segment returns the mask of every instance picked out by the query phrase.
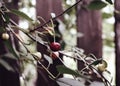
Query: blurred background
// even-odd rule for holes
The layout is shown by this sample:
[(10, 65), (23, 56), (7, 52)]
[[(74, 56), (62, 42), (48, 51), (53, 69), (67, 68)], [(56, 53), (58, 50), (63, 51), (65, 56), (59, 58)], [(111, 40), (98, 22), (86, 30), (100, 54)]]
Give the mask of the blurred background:
[[(57, 26), (58, 32), (58, 37), (60, 34), (61, 38), (60, 42), (63, 43), (63, 49), (66, 50), (70, 50), (74, 47), (82, 48), (80, 49), (87, 55), (91, 53), (96, 57), (99, 58), (103, 58), (108, 64), (107, 70), (110, 71), (111, 75), (110, 78), (112, 78), (112, 85), (116, 85), (115, 84), (119, 86), (120, 82), (119, 83), (120, 77), (118, 75), (120, 71), (118, 65), (119, 67), (120, 62), (119, 55), (120, 54), (119, 47), (120, 49), (119, 42), (119, 33), (120, 35), (119, 26), (119, 15), (120, 17), (119, 7), (117, 3), (119, 2), (118, 0), (112, 1), (115, 4), (111, 4), (105, 1), (108, 1), (106, 0), (99, 0), (104, 2), (105, 4), (90, 3), (95, 0), (82, 0), (81, 2), (57, 18), (56, 20), (58, 24)], [(51, 18), (56, 16), (60, 14), (68, 8), (72, 6), (74, 4), (80, 0), (5, 0), (6, 6), (10, 9), (15, 9), (19, 10), (23, 12), (36, 21), (40, 20), (39, 21), (41, 26), (43, 24)], [(23, 77), (20, 78), (21, 82), (21, 86), (35, 86), (34, 84), (37, 78), (37, 74), (35, 66), (29, 63), (25, 63), (24, 66), (25, 67), (23, 73), (24, 76), (27, 77), (27, 83), (25, 84)], [(34, 27), (27, 20), (13, 16), (11, 14), (11, 18), (18, 23), (21, 28), (28, 29), (33, 29)], [(66, 64), (73, 69), (80, 69), (81, 67), (80, 62), (75, 62), (74, 59), (63, 57), (65, 64)], [(38, 45), (37, 46), (35, 42), (34, 44), (28, 46), (31, 50), (31, 52), (37, 51), (35, 50), (41, 51), (41, 46)], [(27, 42), (29, 40), (30, 42), (30, 39), (25, 36), (22, 32), (18, 32), (21, 36), (23, 40)], [(21, 45), (20, 50), (24, 50)], [(70, 77), (72, 76), (64, 75), (66, 77)], [(72, 55), (72, 53), (68, 53), (66, 54)], [(43, 86), (38, 84), (37, 84), (37, 86)]]

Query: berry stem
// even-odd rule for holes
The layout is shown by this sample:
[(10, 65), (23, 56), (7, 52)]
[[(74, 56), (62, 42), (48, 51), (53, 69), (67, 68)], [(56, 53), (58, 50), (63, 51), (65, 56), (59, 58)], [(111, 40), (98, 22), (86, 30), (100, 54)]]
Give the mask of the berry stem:
[(53, 20), (52, 19), (50, 20), (52, 25), (53, 31), (53, 42), (56, 42), (55, 34), (57, 34), (55, 32)]
[(40, 28), (41, 28), (47, 24), (50, 23), (51, 20), (53, 20), (53, 21), (67, 12), (71, 9), (78, 4), (84, 0), (80, 0), (78, 1), (70, 7), (58, 15), (56, 17), (52, 18), (40, 26), (39, 26), (33, 30), (30, 30), (30, 32), (34, 32), (34, 31), (39, 29)]

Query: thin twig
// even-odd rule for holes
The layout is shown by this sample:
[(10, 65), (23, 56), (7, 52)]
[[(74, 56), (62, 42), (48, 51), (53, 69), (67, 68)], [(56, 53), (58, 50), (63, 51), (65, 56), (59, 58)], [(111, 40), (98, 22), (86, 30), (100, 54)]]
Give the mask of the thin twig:
[(81, 2), (83, 0), (80, 0), (78, 1), (70, 7), (55, 17), (50, 19), (46, 22), (40, 26), (39, 26), (36, 28), (32, 30), (30, 30), (30, 32), (34, 32), (34, 31), (39, 29), (40, 28), (41, 28), (52, 21), (50, 20), (54, 20), (53, 21), (64, 14), (70, 10), (75, 6)]
[[(103, 78), (103, 83), (106, 84), (108, 83), (109, 85), (110, 86), (112, 86), (110, 82), (101, 74), (98, 72), (97, 69), (90, 65), (88, 66), (90, 67), (95, 70), (97, 70), (95, 71), (99, 73), (98, 74)], [(107, 86), (109, 86), (108, 85), (104, 85)]]
[(13, 34), (19, 41), (21, 44), (22, 42), (22, 44), (25, 48), (27, 51), (28, 54), (29, 52), (38, 63), (39, 64), (41, 65), (43, 69), (45, 69), (48, 74), (54, 79), (55, 79), (55, 76), (42, 64), (39, 60), (38, 62), (38, 57), (33, 55), (33, 53), (32, 55), (28, 48), (23, 44), (25, 43), (21, 41), (16, 34), (9, 25), (8, 26), (10, 30)]

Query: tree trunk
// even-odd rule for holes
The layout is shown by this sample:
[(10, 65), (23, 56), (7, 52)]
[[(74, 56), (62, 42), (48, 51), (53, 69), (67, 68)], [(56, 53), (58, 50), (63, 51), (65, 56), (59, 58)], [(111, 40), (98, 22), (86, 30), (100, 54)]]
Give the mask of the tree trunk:
[[(37, 5), (36, 3), (37, 16), (41, 16), (45, 21), (48, 21), (51, 17), (51, 15), (49, 14), (54, 13), (57, 15), (61, 13), (63, 11), (62, 6), (62, 0), (36, 0)], [(56, 82), (49, 78), (48, 74), (42, 69), (38, 69), (38, 77), (36, 85), (39, 86), (58, 86), (56, 83)], [(58, 73), (56, 69), (56, 65), (60, 64), (58, 65), (62, 64), (60, 60), (58, 59), (54, 60), (53, 59), (53, 64), (49, 67), (49, 71), (55, 76), (57, 76)], [(47, 50), (48, 49), (40, 45), (37, 46), (38, 51), (42, 53), (42, 54), (46, 54)], [(56, 23), (55, 30), (58, 30), (58, 27), (59, 23), (55, 21), (54, 20), (55, 25)], [(53, 37), (51, 38), (48, 34), (48, 38), (51, 43), (53, 41)], [(48, 64), (46, 60), (45, 62), (45, 58), (43, 64), (46, 65)], [(62, 20), (63, 20), (63, 16), (60, 16), (59, 19)], [(42, 26), (42, 24), (46, 22), (44, 22), (40, 20), (41, 24)], [(61, 41), (59, 40), (55, 39), (58, 41)]]
[[(37, 16), (41, 16), (45, 21), (49, 20), (51, 17), (51, 13), (55, 13), (57, 15), (61, 13), (63, 11), (62, 6), (62, 0), (36, 0), (37, 4), (36, 2)], [(63, 20), (63, 16), (60, 16), (59, 19)], [(42, 20), (41, 22), (43, 23)]]
[[(0, 66), (0, 86), (20, 86), (19, 73), (17, 72), (13, 72), (9, 71), (6, 69), (1, 65)], [(1, 44), (0, 49), (0, 55), (1, 55), (5, 54), (9, 52), (2, 39), (0, 37), (0, 46)], [(12, 4), (8, 5), (9, 4), (5, 4), (10, 7), (9, 8), (17, 9), (18, 7), (18, 0), (14, 0)], [(10, 59), (6, 59), (2, 58), (5, 60), (7, 61), (5, 62), (7, 62), (11, 65), (18, 67), (18, 66), (17, 62)], [(18, 17), (17, 17), (10, 15), (10, 16), (17, 24), (18, 20)], [(3, 22), (1, 18), (0, 21), (0, 26), (3, 26)], [(18, 44), (17, 40), (16, 42), (15, 40), (16, 43), (14, 44)], [(16, 46), (18, 50), (18, 45), (16, 45)], [(0, 34), (2, 34), (1, 31)]]
[(120, 66), (119, 68), (120, 64), (120, 14), (116, 11), (119, 11), (120, 13), (120, 1), (119, 0), (115, 0), (115, 11), (116, 9), (115, 14), (115, 30), (114, 28), (115, 32), (115, 47), (116, 61), (116, 86), (120, 86)]
[[(79, 7), (81, 6), (79, 4), (77, 7), (77, 32), (79, 32), (83, 34), (83, 36), (79, 38), (77, 38), (78, 42), (77, 40), (77, 46), (80, 48), (84, 49), (86, 55), (87, 54), (91, 53), (94, 54), (97, 58), (101, 58), (102, 56), (102, 30), (101, 19), (101, 15), (100, 11), (94, 10), (89, 10), (83, 7)], [(90, 0), (85, 0), (80, 4), (84, 6), (85, 6), (89, 4), (90, 2)], [(81, 69), (82, 67), (81, 63), (79, 61), (78, 63), (78, 68)]]

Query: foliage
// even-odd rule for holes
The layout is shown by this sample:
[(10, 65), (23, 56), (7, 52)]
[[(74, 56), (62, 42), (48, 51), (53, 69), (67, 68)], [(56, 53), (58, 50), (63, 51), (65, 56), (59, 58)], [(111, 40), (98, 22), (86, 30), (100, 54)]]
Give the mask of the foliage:
[[(56, 76), (53, 75), (49, 70), (50, 65), (54, 63), (51, 61), (55, 60), (52, 58), (52, 54), (56, 52), (55, 51), (58, 53), (58, 55), (55, 54), (56, 58), (57, 59), (58, 59), (62, 62), (64, 66), (57, 66), (58, 72), (64, 74), (70, 74), (75, 78), (70, 82), (78, 81), (76, 82), (80, 82), (78, 78), (83, 79), (87, 82), (92, 83), (92, 81), (96, 78), (103, 82), (105, 86), (111, 86), (110, 82), (104, 77), (103, 72), (109, 72), (106, 70), (107, 64), (107, 62), (102, 59), (97, 59), (93, 54), (85, 55), (81, 50), (81, 49), (75, 47), (70, 50), (58, 50), (53, 51), (50, 46), (51, 42), (48, 36), (51, 36), (53, 39), (55, 43), (56, 41), (56, 34), (53, 23), (56, 18), (68, 11), (68, 10), (65, 11), (61, 14), (56, 17), (51, 19), (47, 22), (41, 26), (34, 26), (34, 29), (25, 30), (17, 25), (7, 14), (11, 13), (23, 18), (27, 20), (32, 23), (33, 23), (34, 20), (29, 17), (24, 13), (20, 11), (16, 10), (9, 10), (9, 9), (5, 7), (4, 3), (3, 2), (0, 11), (1, 22), (3, 22), (3, 24), (0, 28), (10, 36), (10, 38), (16, 38), (20, 43), (23, 48), (24, 46), (24, 48), (26, 52), (23, 52), (19, 51), (16, 49), (14, 41), (6, 40), (5, 40), (2, 38), (5, 45), (7, 46), (9, 53), (5, 54), (6, 55), (1, 56), (0, 63), (1, 64), (7, 69), (13, 72), (14, 68), (4, 61), (2, 58), (6, 58), (5, 57), (13, 59), (18, 61), (21, 63), (24, 61), (30, 61), (33, 65), (35, 60), (40, 66), (37, 65), (37, 67), (42, 67), (48, 74), (52, 79), (52, 80), (56, 80), (56, 82), (60, 82), (61, 79), (58, 78), (59, 74)], [(60, 58), (59, 54), (60, 54), (67, 57), (72, 58), (76, 61), (81, 61), (82, 63), (80, 64), (84, 65), (83, 69), (79, 70), (73, 70), (69, 68), (65, 65), (63, 60)], [(37, 51), (35, 53), (31, 52), (29, 48), (26, 46), (31, 44), (33, 42), (35, 42), (42, 46), (46, 49), (46, 54), (45, 52), (44, 57), (41, 57), (43, 56), (39, 54), (42, 53)], [(94, 8), (99, 9), (100, 9), (106, 6), (106, 5), (104, 2), (100, 1), (94, 1), (87, 7), (94, 9)], [(28, 37), (32, 40), (32, 42), (29, 41), (28, 43), (22, 40), (20, 35), (15, 33), (14, 29), (16, 29), (19, 31), (21, 31)], [(47, 68), (42, 62), (43, 58), (47, 60), (49, 63), (47, 66)], [(67, 55), (66, 52), (70, 52), (74, 54), (71, 56)], [(42, 27), (43, 31), (38, 31), (38, 29), (41, 29)], [(51, 27), (47, 24), (51, 23), (52, 27)], [(27, 56), (30, 57), (28, 56), (32, 57), (32, 59), (30, 58), (26, 58)], [(107, 1), (110, 3), (112, 2), (109, 0), (105, 0)], [(98, 4), (100, 5), (96, 5), (96, 3)], [(76, 5), (78, 4), (74, 4), (74, 6)], [(0, 33), (3, 34), (3, 32)], [(46, 40), (44, 39), (45, 37), (46, 39)], [(57, 46), (52, 46), (55, 47)], [(62, 83), (64, 82), (63, 80)], [(3, 9), (4, 7), (4, 11)], [(22, 75), (21, 73), (20, 75)], [(97, 7), (98, 6), (100, 7)], [(53, 29), (50, 29), (51, 28)]]
[(100, 0), (93, 0), (88, 6), (88, 8), (94, 10), (98, 10), (104, 8), (107, 4)]
[(112, 0), (106, 0), (108, 3), (113, 4)]
[(106, 2), (111, 3), (109, 4), (113, 4), (111, 0), (107, 0), (105, 1), (107, 2), (101, 1), (103, 0), (93, 0), (93, 2), (92, 0), (88, 6), (89, 9), (94, 10), (99, 10), (107, 6), (107, 3)]
[(28, 16), (22, 12), (18, 11), (14, 9), (13, 9), (9, 11), (16, 15), (22, 17), (27, 20), (31, 22), (32, 21), (34, 20), (32, 19)]

